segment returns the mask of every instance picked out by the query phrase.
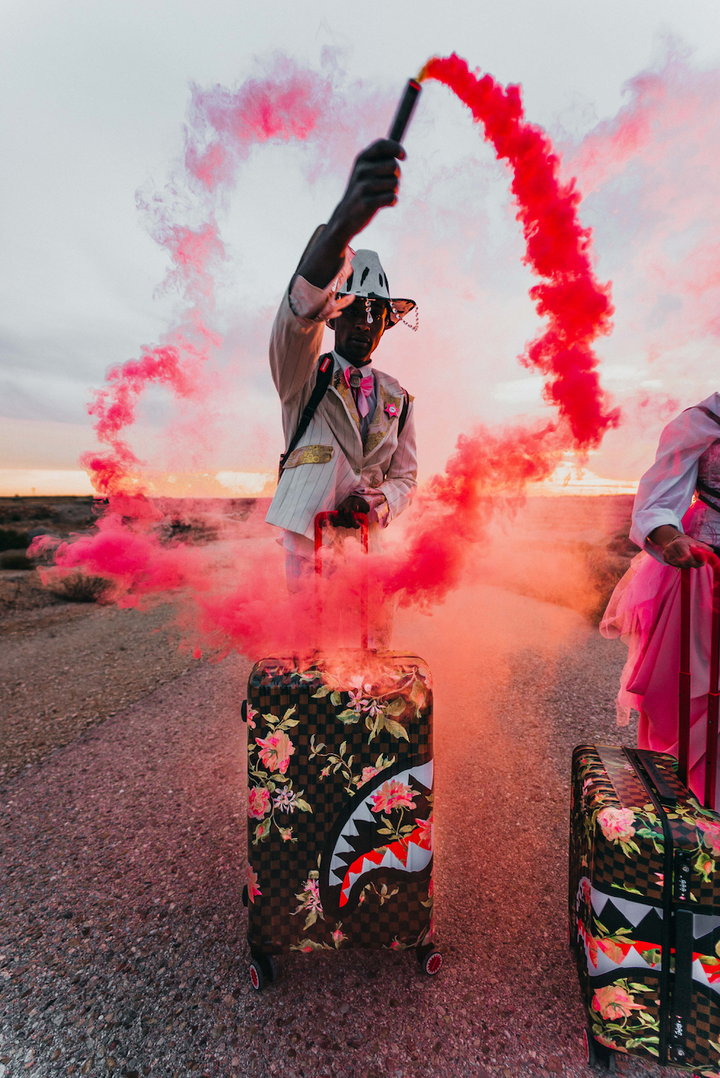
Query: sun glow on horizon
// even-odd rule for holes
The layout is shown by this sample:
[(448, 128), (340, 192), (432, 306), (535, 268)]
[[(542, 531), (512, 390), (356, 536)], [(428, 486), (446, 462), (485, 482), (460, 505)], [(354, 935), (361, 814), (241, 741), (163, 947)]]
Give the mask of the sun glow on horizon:
[[(151, 496), (235, 498), (272, 497), (276, 484), (275, 475), (265, 472), (220, 471), (214, 474), (207, 473), (149, 473), (145, 475), (146, 489)], [(0, 497), (92, 496), (96, 493), (86, 472), (80, 469), (0, 469)], [(574, 463), (562, 463), (550, 478), (541, 483), (531, 484), (527, 489), (528, 496), (563, 496), (622, 495), (635, 494), (638, 480), (615, 480), (602, 477), (587, 469), (578, 469)]]

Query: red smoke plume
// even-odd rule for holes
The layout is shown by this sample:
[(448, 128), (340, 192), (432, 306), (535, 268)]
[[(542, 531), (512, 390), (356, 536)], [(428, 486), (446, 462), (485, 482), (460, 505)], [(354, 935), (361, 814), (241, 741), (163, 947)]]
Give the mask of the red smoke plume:
[[(546, 326), (520, 359), (546, 375), (545, 397), (560, 413), (557, 423), (498, 430), (481, 429), (461, 436), (443, 474), (435, 477), (417, 497), (402, 550), (371, 560), (376, 584), (405, 603), (436, 603), (460, 582), (463, 566), (497, 505), (521, 496), (528, 482), (546, 478), (567, 448), (582, 452), (598, 445), (607, 429), (618, 422), (599, 386), (592, 341), (610, 330), (609, 287), (596, 282), (590, 260), (590, 232), (580, 225), (576, 212), (579, 196), (573, 182), (563, 185), (558, 180), (558, 159), (547, 134), (524, 120), (519, 87), (501, 88), (490, 76), (476, 77), (457, 56), (429, 61), (421, 76), (448, 84), (484, 126), (486, 137), (512, 169), (511, 185), (526, 243), (525, 262), (541, 280), (529, 292)], [(163, 542), (157, 529), (162, 513), (144, 494), (137, 460), (122, 433), (133, 423), (138, 401), (150, 383), (163, 384), (179, 399), (197, 396), (201, 368), (220, 341), (209, 325), (213, 302), (213, 271), (224, 256), (212, 208), (191, 229), (172, 219), (181, 200), (175, 189), (147, 204), (155, 237), (169, 251), (174, 266), (168, 278), (179, 286), (190, 306), (181, 323), (160, 346), (112, 371), (90, 406), (99, 438), (110, 452), (83, 459), (98, 492), (109, 497), (109, 508), (99, 522), (97, 534), (59, 547), (55, 557), (61, 572), (80, 567), (112, 579), (123, 606), (172, 593), (190, 602), (183, 607), (189, 632), (212, 646), (245, 650), (300, 648), (307, 643), (311, 629), (305, 598), (287, 597), (276, 560), (261, 553), (220, 558), (212, 550)], [(193, 125), (186, 134), (185, 184), (206, 202), (228, 188), (251, 145), (271, 139), (306, 139), (320, 123), (330, 90), (327, 81), (293, 68), (285, 76), (250, 81), (233, 94), (220, 88), (193, 96)], [(336, 579), (333, 591), (355, 591), (351, 560), (348, 571)]]
[(440, 600), (459, 580), (471, 543), (480, 537), (498, 499), (521, 495), (527, 483), (548, 478), (564, 449), (586, 450), (597, 446), (608, 428), (618, 425), (618, 410), (608, 410), (607, 399), (600, 386), (592, 343), (598, 335), (610, 333), (612, 309), (609, 285), (601, 285), (594, 276), (590, 258), (591, 232), (581, 226), (576, 212), (580, 197), (573, 180), (563, 186), (559, 178), (559, 161), (548, 135), (524, 120), (519, 86), (500, 87), (490, 75), (479, 77), (471, 73), (466, 62), (455, 55), (429, 60), (418, 79), (442, 81), (468, 106), (501, 160), (507, 160), (512, 170), (511, 186), (526, 244), (525, 262), (542, 281), (529, 290), (539, 315), (548, 318), (545, 330), (528, 346), (520, 361), (546, 375), (544, 397), (558, 408), (561, 423), (539, 429), (524, 428), (496, 431), (479, 429), (470, 436), (461, 436), (443, 475), (435, 477), (417, 499), (418, 523), (401, 557), (386, 569), (386, 590), (401, 593), (401, 602)]
[(476, 122), (481, 122), (499, 160), (507, 160), (513, 172), (511, 184), (526, 244), (525, 264), (544, 281), (529, 290), (539, 315), (548, 319), (546, 330), (529, 345), (521, 361), (549, 376), (545, 386), (545, 398), (558, 407), (561, 418), (569, 423), (574, 445), (581, 450), (597, 446), (608, 428), (617, 425), (618, 413), (608, 409), (596, 369), (598, 360), (590, 346), (597, 336), (609, 333), (612, 310), (608, 285), (600, 285), (592, 272), (590, 257), (591, 232), (580, 225), (576, 210), (581, 197), (573, 180), (563, 186), (559, 179), (559, 161), (549, 137), (540, 127), (525, 122), (519, 86), (502, 87), (489, 75), (479, 77), (471, 73), (466, 62), (454, 54), (447, 58), (432, 58), (421, 71), (420, 80), (434, 79), (445, 84), (469, 107)]

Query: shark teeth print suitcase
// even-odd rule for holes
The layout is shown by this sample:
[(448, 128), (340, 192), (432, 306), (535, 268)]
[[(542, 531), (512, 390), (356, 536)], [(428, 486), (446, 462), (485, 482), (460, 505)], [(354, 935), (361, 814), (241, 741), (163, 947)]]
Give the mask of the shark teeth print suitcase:
[(360, 648), (317, 653), (301, 670), (293, 657), (262, 658), (252, 669), (243, 711), (248, 727), (248, 883), (243, 895), (247, 906), (252, 985), (258, 990), (276, 977), (274, 956), (289, 952), (337, 951), (349, 948), (413, 950), (426, 973), (438, 973), (443, 958), (433, 945), (433, 812), (432, 683), (426, 665), (418, 656)]
[(663, 753), (612, 746), (579, 746), (573, 753), (570, 842), (569, 924), (588, 1021), (584, 1036), (588, 1063), (614, 1071), (616, 1052), (634, 1054), (705, 1076), (720, 1075), (720, 865), (720, 815), (713, 811), (717, 728), (718, 645), (720, 622), (719, 562), (716, 568), (713, 622), (705, 800), (705, 805), (686, 786), (690, 721), (689, 635), (690, 631), (689, 570), (683, 570), (679, 710), (679, 761)]

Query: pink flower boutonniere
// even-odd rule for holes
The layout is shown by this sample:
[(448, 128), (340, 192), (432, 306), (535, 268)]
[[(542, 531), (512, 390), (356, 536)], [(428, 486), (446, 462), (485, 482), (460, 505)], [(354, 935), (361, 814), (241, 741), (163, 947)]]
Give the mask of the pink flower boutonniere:
[(397, 405), (393, 403), (385, 404), (385, 411), (391, 419), (392, 418), (397, 417), (399, 413), (399, 410)]

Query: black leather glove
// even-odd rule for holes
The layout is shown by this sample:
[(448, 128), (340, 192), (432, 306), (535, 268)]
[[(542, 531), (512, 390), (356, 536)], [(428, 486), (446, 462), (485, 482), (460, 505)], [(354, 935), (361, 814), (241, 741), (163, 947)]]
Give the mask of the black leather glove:
[(336, 526), (356, 529), (360, 526), (358, 521), (351, 515), (354, 513), (361, 513), (368, 514), (370, 510), (369, 504), (360, 496), (351, 494), (343, 500), (337, 508), (338, 517), (336, 521)]

